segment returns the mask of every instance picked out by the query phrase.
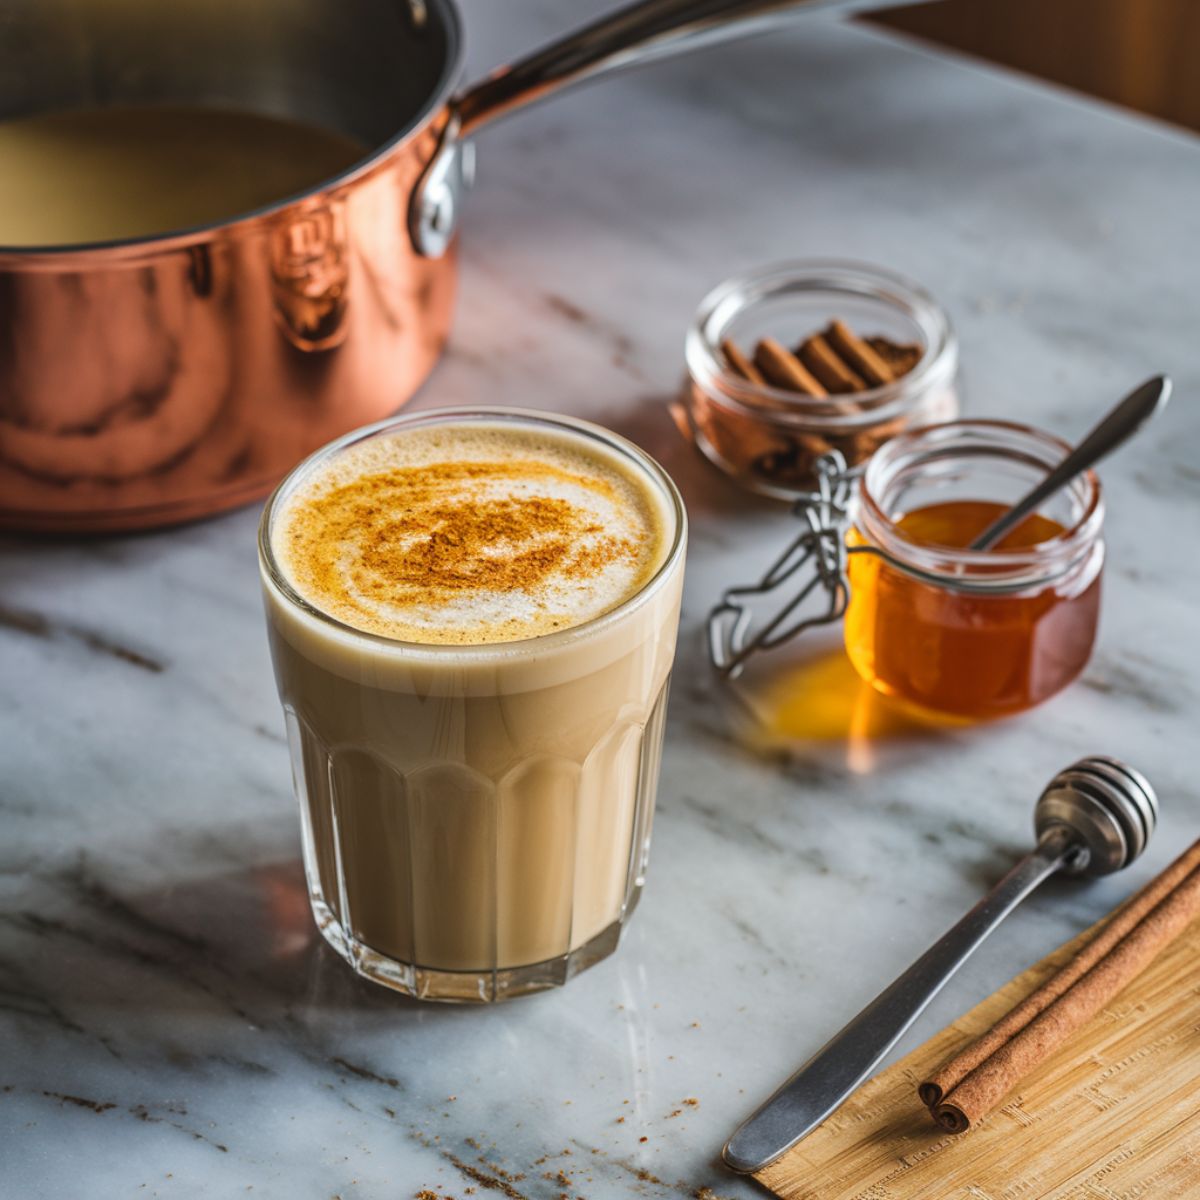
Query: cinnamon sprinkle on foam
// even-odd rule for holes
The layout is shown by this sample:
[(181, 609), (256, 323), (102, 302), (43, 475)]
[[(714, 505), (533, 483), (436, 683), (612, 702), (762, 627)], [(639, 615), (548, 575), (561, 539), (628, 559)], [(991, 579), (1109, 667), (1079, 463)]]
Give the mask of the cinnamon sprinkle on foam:
[(321, 467), (283, 507), (272, 535), (277, 557), (295, 588), (318, 608), (359, 629), (405, 641), (469, 644), (515, 640), (573, 626), (606, 612), (636, 592), (658, 567), (663, 554), (662, 515), (649, 490), (616, 460), (567, 437), (495, 425), (451, 424), (400, 431), (352, 447)]

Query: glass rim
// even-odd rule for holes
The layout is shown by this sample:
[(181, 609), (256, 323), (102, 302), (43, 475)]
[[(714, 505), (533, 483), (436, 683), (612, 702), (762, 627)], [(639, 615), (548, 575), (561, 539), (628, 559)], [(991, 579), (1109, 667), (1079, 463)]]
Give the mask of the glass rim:
[[(741, 415), (774, 425), (804, 428), (859, 428), (887, 421), (903, 412), (911, 392), (922, 393), (952, 377), (957, 367), (957, 339), (948, 315), (927, 290), (903, 275), (863, 262), (847, 259), (799, 259), (775, 263), (728, 278), (707, 293), (698, 307), (685, 337), (685, 361), (691, 378), (708, 392), (719, 391), (719, 399)], [(842, 292), (889, 304), (910, 318), (926, 338), (925, 352), (912, 371), (897, 380), (841, 398), (855, 406), (853, 412), (832, 412), (829, 398), (807, 398), (772, 385), (756, 385), (729, 372), (718, 352), (719, 339), (712, 332), (714, 321), (726, 328), (732, 316), (724, 310), (739, 312), (795, 284), (803, 284), (806, 290)], [(760, 398), (768, 399), (773, 406), (765, 409)]]
[[(903, 562), (943, 576), (948, 587), (978, 568), (971, 580), (974, 585), (993, 580), (998, 588), (1011, 585), (1015, 576), (1028, 572), (1030, 584), (1056, 578), (1090, 553), (1102, 532), (1104, 505), (1100, 481), (1092, 469), (1082, 473), (1063, 489), (1075, 492), (1082, 509), (1079, 516), (1059, 534), (1024, 548), (999, 551), (939, 546), (911, 539), (880, 503), (893, 474), (903, 470), (903, 456), (923, 451), (942, 451), (937, 457), (953, 457), (956, 443), (978, 436), (977, 446), (962, 446), (960, 453), (1017, 460), (1021, 445), (1034, 458), (1042, 450), (1049, 470), (1073, 448), (1059, 436), (1022, 423), (996, 419), (965, 418), (918, 427), (904, 432), (889, 440), (870, 458), (855, 490), (853, 522), (865, 537)], [(1006, 447), (1000, 439), (1007, 434), (1014, 442)], [(992, 445), (985, 442), (988, 435), (996, 439)]]
[[(524, 657), (533, 649), (547, 650), (600, 633), (642, 605), (661, 589), (683, 556), (687, 531), (687, 512), (675, 482), (656, 460), (627, 438), (590, 421), (566, 415), (512, 406), (459, 405), (400, 414), (357, 428), (317, 449), (290, 470), (269, 495), (259, 521), (257, 538), (260, 567), (267, 581), (289, 605), (342, 637), (413, 657), (473, 659), (498, 659)], [(436, 643), (409, 641), (367, 631), (336, 618), (302, 596), (290, 583), (275, 557), (271, 536), (273, 517), (287, 489), (307, 473), (352, 446), (401, 427), (457, 422), (494, 421), (549, 426), (594, 441), (619, 454), (662, 490), (675, 521), (670, 546), (654, 573), (631, 595), (617, 605), (592, 618), (553, 632), (504, 641), (473, 643)]]

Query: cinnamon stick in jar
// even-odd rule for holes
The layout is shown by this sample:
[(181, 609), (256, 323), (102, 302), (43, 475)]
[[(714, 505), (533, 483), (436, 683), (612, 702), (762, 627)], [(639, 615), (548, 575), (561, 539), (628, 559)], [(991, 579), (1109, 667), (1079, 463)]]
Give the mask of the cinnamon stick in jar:
[(721, 344), (721, 349), (727, 362), (737, 375), (758, 386), (765, 386), (766, 380), (755, 364), (743, 353), (738, 345), (730, 339), (726, 338)]
[[(896, 381), (915, 369), (926, 353), (922, 344), (897, 342), (881, 334), (860, 337), (841, 320), (834, 320), (805, 336), (790, 350), (779, 339), (766, 334), (744, 350), (731, 336), (723, 336), (717, 346), (719, 363), (736, 385), (733, 395), (743, 410), (736, 421), (732, 412), (718, 418), (715, 407), (693, 389), (692, 427), (701, 429), (724, 463), (772, 486), (794, 489), (813, 485), (815, 460), (836, 448), (852, 466), (862, 461), (884, 440), (903, 429), (911, 421), (907, 412), (879, 421), (861, 406), (857, 396), (878, 386), (872, 381), (885, 375)], [(762, 411), (763, 426), (758, 428), (745, 409)], [(853, 363), (865, 362), (872, 375), (868, 379)]]
[[(751, 355), (746, 354), (731, 337), (721, 339), (719, 350), (729, 373), (756, 386), (767, 386), (813, 398), (824, 399), (833, 396), (850, 396), (898, 379), (915, 369), (923, 354), (922, 347), (914, 343), (898, 343), (880, 335), (860, 337), (844, 321), (834, 318), (824, 330), (811, 333), (801, 341), (793, 353), (774, 337), (766, 336), (758, 340)], [(851, 412), (840, 402), (831, 400), (832, 412)]]
[(844, 360), (837, 355), (826, 338), (820, 334), (813, 334), (802, 342), (797, 351), (798, 358), (830, 392), (846, 394), (865, 390), (866, 383)]
[(755, 354), (755, 364), (770, 383), (783, 388), (816, 398), (826, 397), (828, 392), (799, 359), (774, 338), (763, 338), (758, 343)]
[(856, 334), (840, 319), (835, 319), (830, 324), (826, 333), (829, 342), (846, 361), (873, 386), (879, 386), (894, 381), (895, 375), (891, 368), (873, 348)]
[(950, 1060), (917, 1088), (939, 1125), (951, 1133), (962, 1133), (998, 1105), (1025, 1075), (1041, 1063), (1102, 1008), (1200, 914), (1200, 840), (1165, 871), (1131, 899), (1099, 934), (1059, 971), (1002, 1018), (993, 1028)]

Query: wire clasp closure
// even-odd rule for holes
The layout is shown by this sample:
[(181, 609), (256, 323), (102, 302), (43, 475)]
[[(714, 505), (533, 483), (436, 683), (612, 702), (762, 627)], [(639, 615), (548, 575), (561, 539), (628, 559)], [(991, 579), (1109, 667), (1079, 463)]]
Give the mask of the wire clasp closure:
[[(729, 588), (710, 612), (707, 621), (709, 657), (714, 667), (723, 675), (736, 679), (750, 655), (760, 650), (770, 650), (811, 627), (835, 622), (844, 615), (849, 599), (846, 534), (849, 521), (848, 508), (858, 470), (849, 470), (840, 451), (831, 451), (815, 459), (816, 490), (798, 497), (792, 510), (805, 526), (757, 583)], [(774, 613), (756, 621), (752, 602), (780, 594), (786, 599)], [(827, 596), (823, 608), (807, 616), (798, 612), (806, 600), (820, 589)]]

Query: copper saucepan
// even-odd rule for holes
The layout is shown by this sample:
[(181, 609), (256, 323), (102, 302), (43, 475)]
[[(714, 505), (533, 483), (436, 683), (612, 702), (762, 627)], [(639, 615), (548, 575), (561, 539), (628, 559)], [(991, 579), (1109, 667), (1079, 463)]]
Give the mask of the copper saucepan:
[(882, 7), (848, 0), (652, 0), (626, 8), (455, 95), (462, 50), (460, 21), (452, 0), (286, 0), (248, 6), (241, 0), (178, 0), (156, 5), (116, 0), (8, 0), (0, 14), (0, 118), (64, 108), (174, 103), (228, 105), (331, 127), (375, 148), (363, 161), (308, 192), (204, 228), (99, 245), (0, 249), (0, 525), (45, 531), (137, 529), (193, 518), (243, 503), (266, 492), (298, 459), (332, 437), (400, 408), (433, 368), (448, 335), (455, 289), (454, 232), (471, 169), (469, 136), (496, 117), (580, 80), (728, 36), (764, 29), (802, 9)]

